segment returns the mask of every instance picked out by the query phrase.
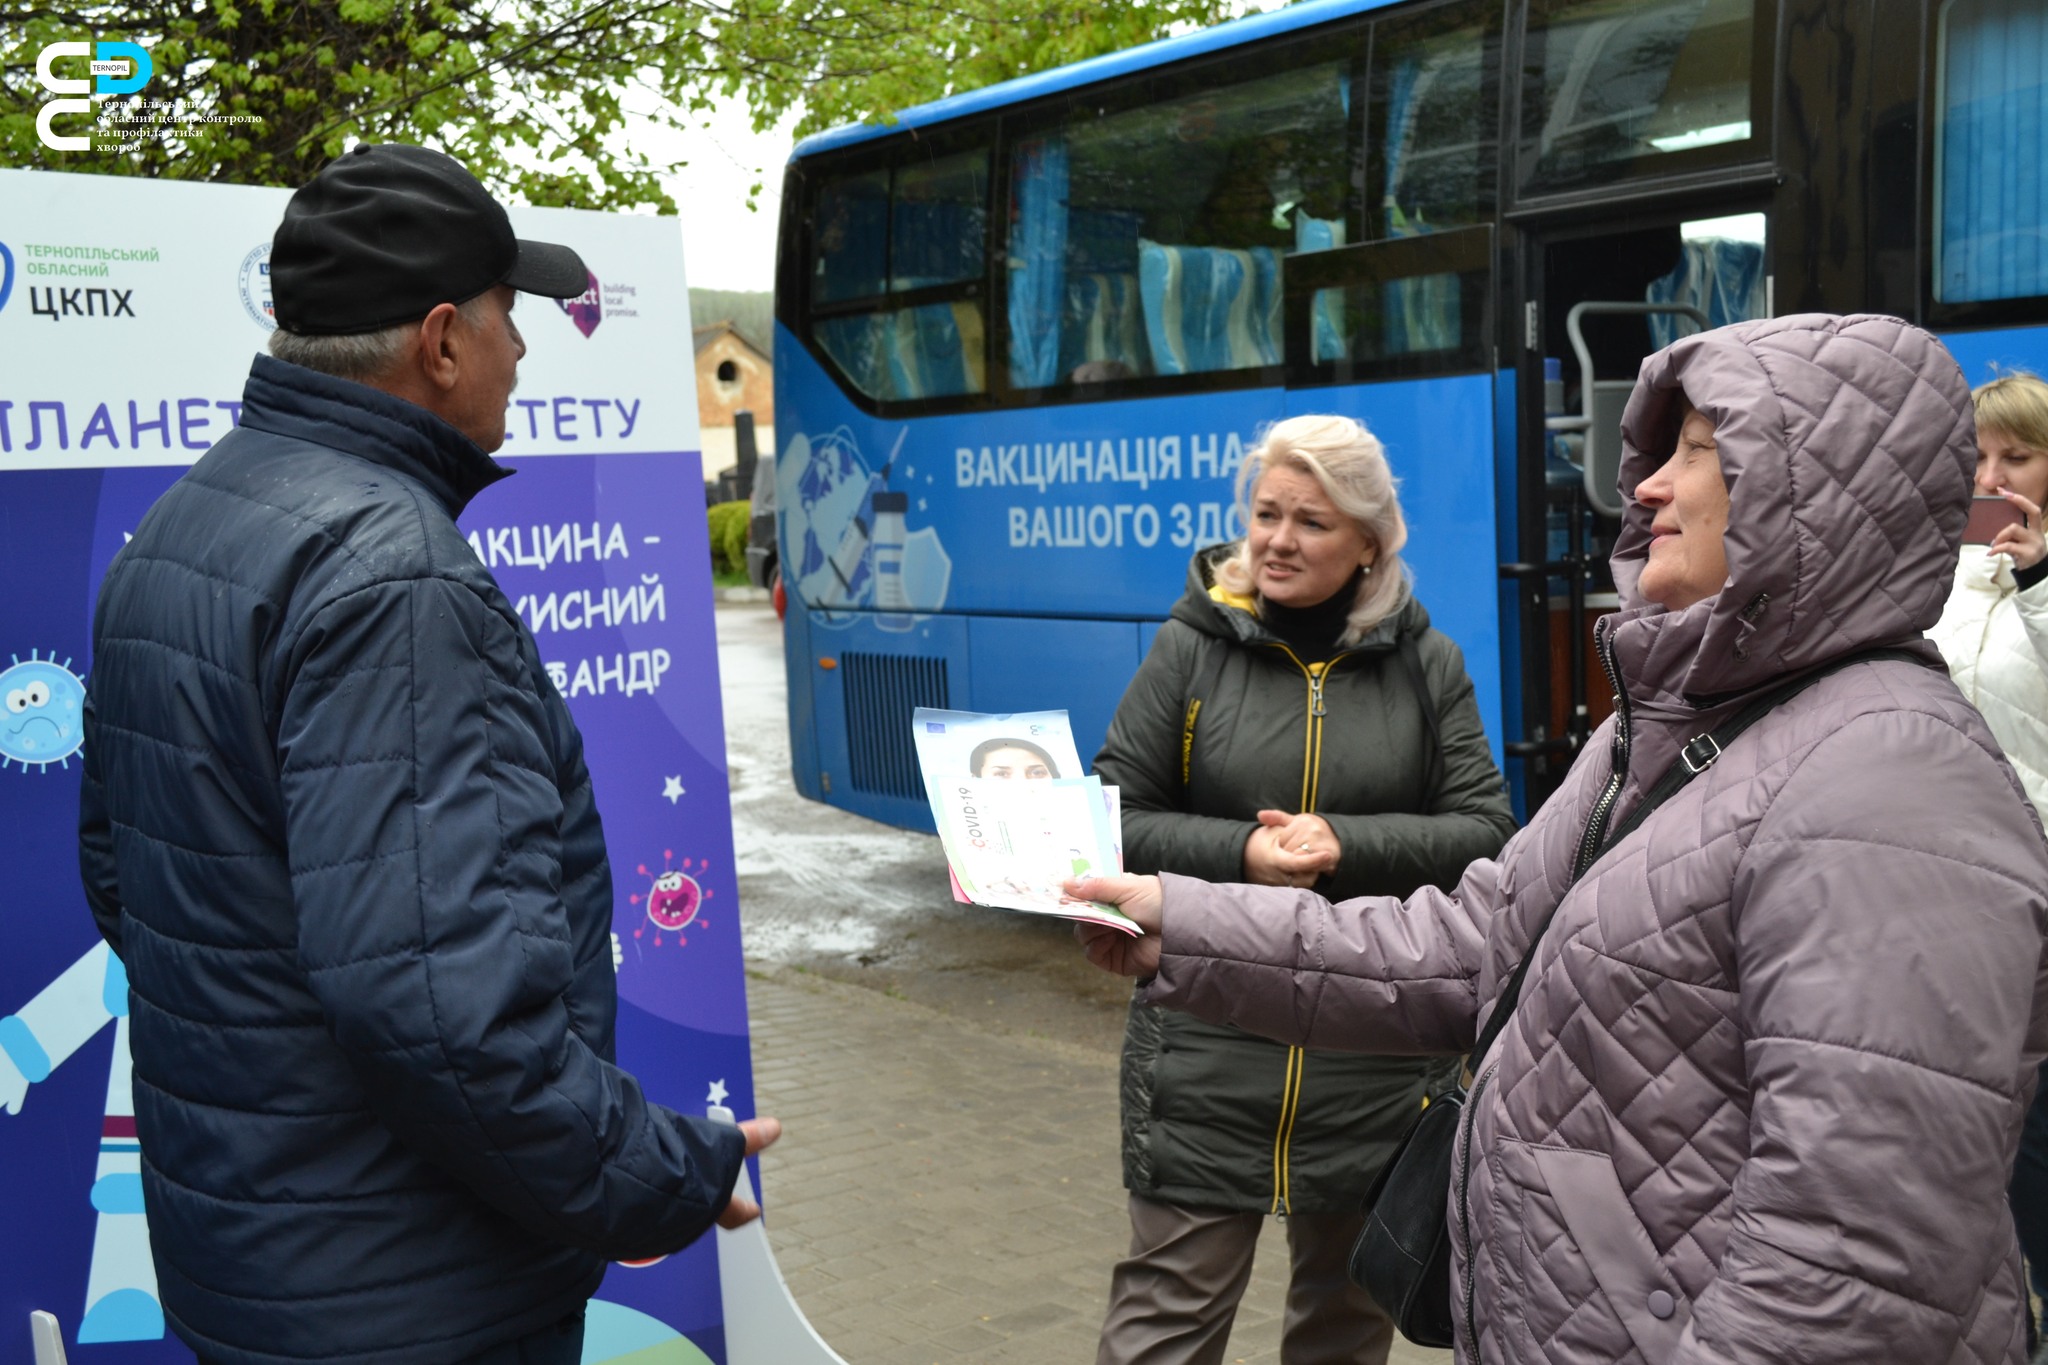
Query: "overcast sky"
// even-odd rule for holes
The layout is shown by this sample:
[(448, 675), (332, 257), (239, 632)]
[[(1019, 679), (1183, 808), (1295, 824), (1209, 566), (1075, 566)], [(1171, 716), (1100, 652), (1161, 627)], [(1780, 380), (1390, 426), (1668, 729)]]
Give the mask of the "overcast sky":
[[(793, 144), (794, 115), (770, 134), (754, 134), (745, 105), (734, 99), (694, 120), (690, 131), (679, 133), (650, 122), (638, 124), (629, 135), (656, 159), (687, 162), (679, 172), (664, 178), (664, 186), (679, 206), (689, 282), (698, 288), (771, 291), (782, 172)], [(765, 185), (752, 213), (747, 208), (749, 187), (758, 181)]]

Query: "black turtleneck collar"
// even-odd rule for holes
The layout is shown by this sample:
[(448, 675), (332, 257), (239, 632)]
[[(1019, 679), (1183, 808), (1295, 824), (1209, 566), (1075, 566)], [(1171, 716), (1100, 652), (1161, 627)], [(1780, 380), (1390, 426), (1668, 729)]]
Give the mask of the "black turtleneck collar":
[(326, 446), (382, 465), (417, 480), (456, 518), (479, 491), (515, 472), (497, 462), (453, 426), (425, 409), (376, 388), (324, 374), (259, 354), (255, 359), (245, 387), (241, 426)]
[(1346, 628), (1363, 576), (1362, 571), (1355, 574), (1333, 595), (1319, 603), (1304, 607), (1289, 607), (1261, 598), (1259, 604), (1259, 619), (1267, 629), (1306, 662), (1323, 662), (1340, 652), (1338, 641)]

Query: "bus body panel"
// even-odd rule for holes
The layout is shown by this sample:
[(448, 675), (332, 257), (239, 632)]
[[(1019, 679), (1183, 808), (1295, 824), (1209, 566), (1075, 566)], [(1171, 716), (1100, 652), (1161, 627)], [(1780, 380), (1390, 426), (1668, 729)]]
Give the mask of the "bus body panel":
[(1497, 761), (1502, 732), (1499, 603), (1494, 585), (1496, 376), (1480, 374), (1290, 391), (1277, 388), (892, 420), (861, 413), (793, 336), (778, 326), (777, 528), (789, 609), (786, 631), (794, 777), (801, 793), (898, 826), (931, 827), (910, 756), (909, 708), (922, 704), (990, 712), (1067, 709), (1084, 759), (1092, 759), (1125, 688), (1183, 587), (1195, 549), (1242, 533), (1233, 508), (1235, 472), (1265, 426), (1289, 414), (1328, 412), (1358, 417), (1382, 440), (1401, 487), (1410, 540), (1402, 552), (1435, 625), (1463, 648)]
[(1944, 333), (1939, 337), (1961, 365), (1968, 383), (1975, 388), (2017, 368), (2048, 377), (2048, 325), (1978, 331)]

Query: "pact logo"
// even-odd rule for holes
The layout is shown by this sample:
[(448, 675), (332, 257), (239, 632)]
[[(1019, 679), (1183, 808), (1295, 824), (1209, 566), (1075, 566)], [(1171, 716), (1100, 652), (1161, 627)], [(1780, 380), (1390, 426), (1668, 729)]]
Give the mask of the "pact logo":
[[(51, 95), (99, 97), (137, 93), (146, 85), (155, 73), (150, 53), (138, 43), (123, 41), (82, 42), (69, 41), (49, 44), (42, 49), (37, 59), (37, 78)], [(54, 121), (59, 115), (93, 114), (93, 98), (56, 98), (45, 102), (37, 118), (38, 138), (53, 151), (86, 151), (91, 149), (90, 135), (67, 135), (56, 132)], [(91, 79), (58, 76), (53, 68), (57, 60), (89, 58)]]

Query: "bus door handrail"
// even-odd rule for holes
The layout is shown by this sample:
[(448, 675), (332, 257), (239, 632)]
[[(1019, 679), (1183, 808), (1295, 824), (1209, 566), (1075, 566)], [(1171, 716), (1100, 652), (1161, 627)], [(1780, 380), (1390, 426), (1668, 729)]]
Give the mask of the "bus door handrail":
[[(1580, 368), (1581, 415), (1546, 418), (1545, 426), (1548, 431), (1583, 433), (1585, 442), (1581, 454), (1581, 468), (1586, 500), (1598, 512), (1618, 519), (1625, 509), (1615, 488), (1601, 485), (1600, 464), (1594, 457), (1597, 443), (1604, 435), (1596, 431), (1596, 398), (1594, 366), (1583, 332), (1582, 319), (1589, 315), (1614, 316), (1672, 314), (1690, 317), (1702, 331), (1709, 329), (1709, 319), (1701, 309), (1688, 304), (1627, 301), (1583, 301), (1571, 307), (1566, 320), (1567, 335)], [(1603, 439), (1618, 439), (1618, 433), (1608, 432)]]

